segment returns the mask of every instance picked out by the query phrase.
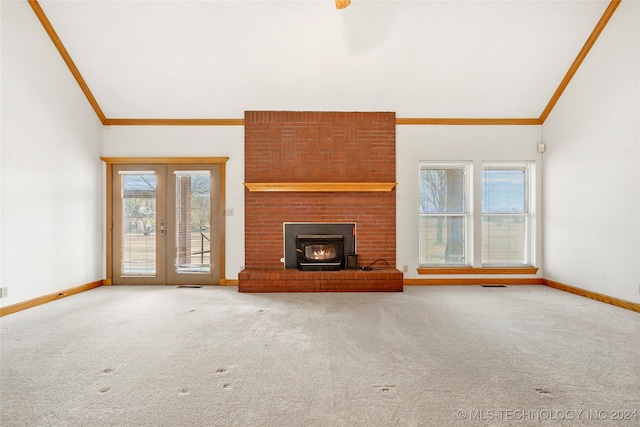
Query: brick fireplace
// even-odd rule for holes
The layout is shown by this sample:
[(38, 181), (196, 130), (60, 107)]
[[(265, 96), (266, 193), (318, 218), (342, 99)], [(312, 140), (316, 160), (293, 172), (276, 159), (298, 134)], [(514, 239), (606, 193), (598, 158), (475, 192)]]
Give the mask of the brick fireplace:
[[(395, 113), (384, 112), (276, 112), (250, 111), (245, 113), (245, 268), (238, 277), (239, 292), (318, 291), (402, 291), (402, 273), (396, 269)], [(357, 223), (356, 245), (359, 265), (363, 267), (374, 263), (374, 270), (301, 271), (283, 266), (283, 224), (288, 222)]]

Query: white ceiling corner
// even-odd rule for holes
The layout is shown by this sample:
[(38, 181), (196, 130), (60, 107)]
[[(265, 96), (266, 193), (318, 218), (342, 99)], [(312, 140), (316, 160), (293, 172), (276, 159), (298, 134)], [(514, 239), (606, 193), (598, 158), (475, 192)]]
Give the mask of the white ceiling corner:
[(398, 117), (513, 118), (538, 118), (603, 13), (609, 1), (375, 1), (353, 0), (348, 8), (337, 11), (332, 0), (304, 1), (44, 1), (39, 2), (106, 116), (110, 118), (240, 118), (245, 110), (286, 110), (395, 111)]

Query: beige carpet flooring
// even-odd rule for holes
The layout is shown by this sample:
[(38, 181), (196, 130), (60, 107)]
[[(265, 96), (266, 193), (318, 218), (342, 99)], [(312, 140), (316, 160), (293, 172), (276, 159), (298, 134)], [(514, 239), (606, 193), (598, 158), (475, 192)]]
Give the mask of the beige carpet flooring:
[(542, 286), (515, 286), (488, 288), (477, 286), (408, 287), (401, 293), (239, 294), (236, 287), (185, 288), (112, 286), (103, 287), (1, 318), (0, 365), (0, 426), (8, 426), (543, 426), (640, 426), (640, 314)]

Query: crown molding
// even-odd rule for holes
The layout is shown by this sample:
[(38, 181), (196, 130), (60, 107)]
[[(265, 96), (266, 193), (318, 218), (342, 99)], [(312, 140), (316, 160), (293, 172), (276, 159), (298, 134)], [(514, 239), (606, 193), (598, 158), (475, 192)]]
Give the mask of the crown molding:
[(605, 11), (581, 50), (567, 72), (565, 76), (556, 90), (539, 118), (541, 125), (545, 122), (566, 88), (600, 35), (615, 11), (621, 2), (621, 0), (612, 0), (609, 4)]
[(113, 119), (107, 118), (103, 124), (110, 126), (244, 126), (244, 119), (172, 119), (154, 119), (132, 118), (128, 119), (124, 118), (118, 119)]
[(41, 7), (37, 0), (28, 0), (28, 2), (44, 29), (49, 36), (64, 61), (101, 122), (104, 126), (106, 118), (98, 103), (72, 59)]
[(543, 123), (539, 120), (541, 119), (531, 118), (396, 118), (396, 125), (539, 125)]

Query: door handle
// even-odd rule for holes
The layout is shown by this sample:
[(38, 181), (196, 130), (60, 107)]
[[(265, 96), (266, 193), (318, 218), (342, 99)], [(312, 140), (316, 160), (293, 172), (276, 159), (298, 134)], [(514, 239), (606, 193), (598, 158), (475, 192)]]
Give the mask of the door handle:
[(160, 222), (160, 235), (163, 236), (164, 236), (165, 232), (165, 222), (166, 221), (162, 220)]

